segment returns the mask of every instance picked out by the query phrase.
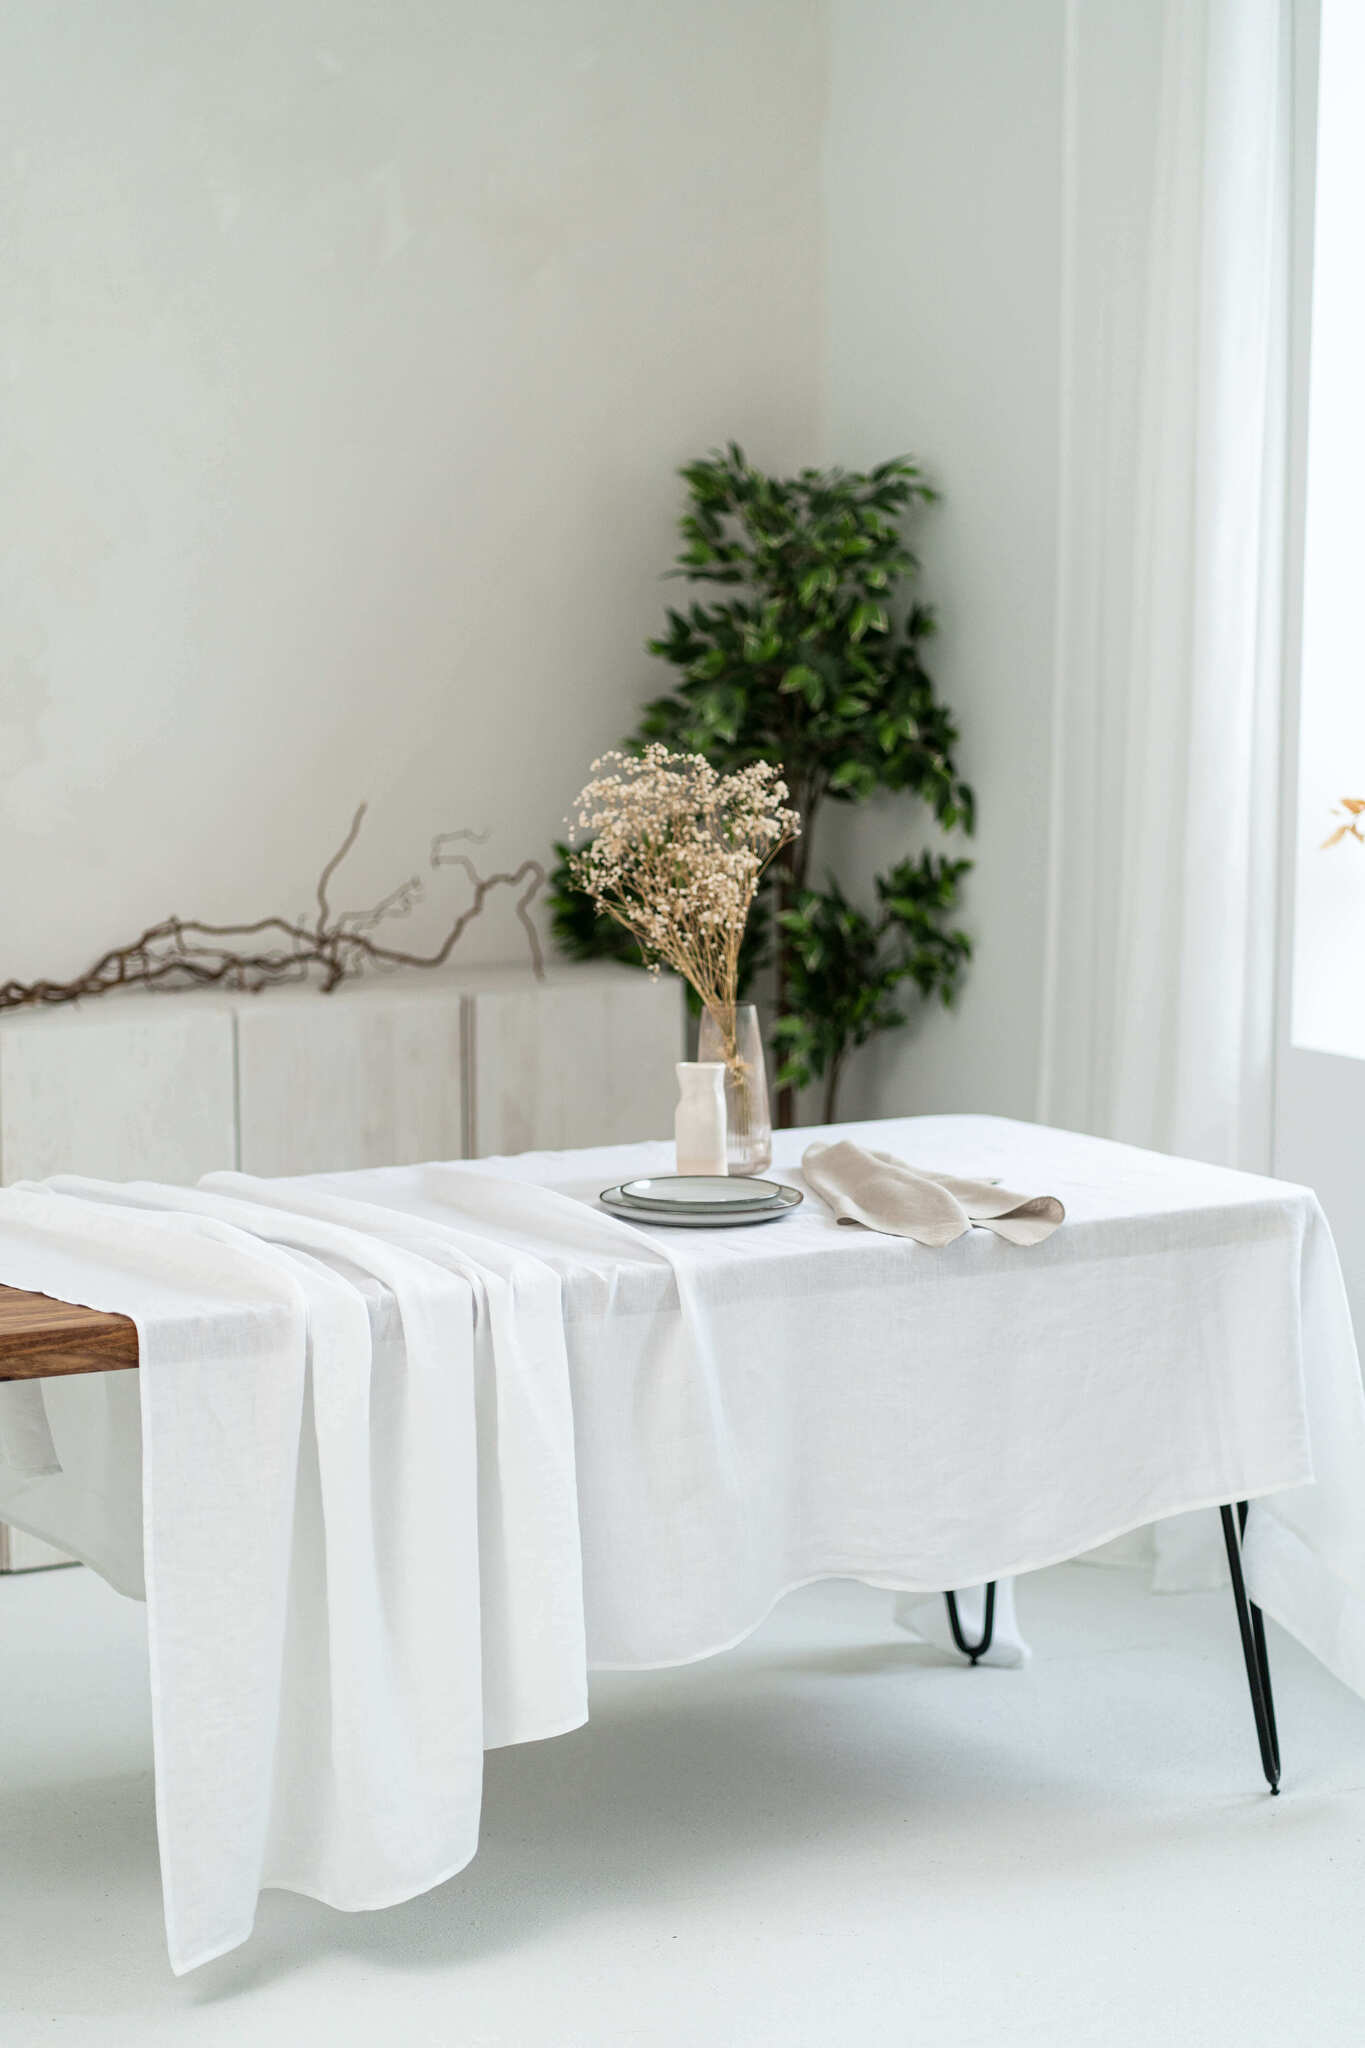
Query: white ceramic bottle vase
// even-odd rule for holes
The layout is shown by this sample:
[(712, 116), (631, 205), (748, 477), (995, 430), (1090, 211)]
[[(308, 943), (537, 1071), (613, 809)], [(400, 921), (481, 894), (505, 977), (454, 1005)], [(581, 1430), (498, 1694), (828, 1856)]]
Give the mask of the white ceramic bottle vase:
[(724, 1175), (728, 1173), (725, 1097), (725, 1065), (721, 1062), (677, 1062), (680, 1097), (675, 1116), (676, 1171), (680, 1175)]

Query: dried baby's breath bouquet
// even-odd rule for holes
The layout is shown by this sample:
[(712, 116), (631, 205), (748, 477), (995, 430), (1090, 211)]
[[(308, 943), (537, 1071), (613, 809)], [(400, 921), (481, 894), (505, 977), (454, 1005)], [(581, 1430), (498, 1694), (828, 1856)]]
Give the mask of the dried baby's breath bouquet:
[(653, 969), (668, 965), (687, 980), (718, 1025), (730, 1059), (734, 1058), (740, 948), (760, 877), (773, 856), (800, 833), (800, 816), (785, 805), (789, 793), (780, 770), (762, 761), (723, 777), (698, 753), (673, 753), (657, 742), (637, 756), (612, 751), (595, 762), (569, 822), (574, 833), (589, 837), (569, 858), (573, 883), (633, 936)]

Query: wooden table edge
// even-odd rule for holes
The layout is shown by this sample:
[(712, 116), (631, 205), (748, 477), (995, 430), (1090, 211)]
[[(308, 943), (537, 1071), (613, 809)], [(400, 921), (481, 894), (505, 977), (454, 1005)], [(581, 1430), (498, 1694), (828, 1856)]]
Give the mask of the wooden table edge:
[(0, 1285), (0, 1383), (134, 1368), (140, 1363), (136, 1326), (129, 1318), (62, 1301), (53, 1297)]

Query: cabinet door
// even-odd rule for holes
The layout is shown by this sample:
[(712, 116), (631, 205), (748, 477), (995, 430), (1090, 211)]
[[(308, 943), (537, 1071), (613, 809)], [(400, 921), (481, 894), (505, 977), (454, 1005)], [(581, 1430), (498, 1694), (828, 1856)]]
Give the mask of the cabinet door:
[(233, 1019), (228, 1007), (170, 997), (114, 998), (79, 1013), (12, 1018), (0, 1030), (0, 1174), (6, 1182), (69, 1171), (109, 1179), (147, 1178), (190, 1183), (206, 1172), (235, 1164)]
[(0, 1573), (16, 1573), (46, 1569), (56, 1566), (74, 1564), (76, 1560), (25, 1532), (0, 1524)]
[(296, 1001), (285, 995), (242, 1002), (237, 1011), (240, 1161), (243, 1170), (262, 1175), (287, 1175), (464, 1157), (463, 1005), (457, 992), (417, 993), (356, 990), (325, 997), (312, 990)]
[(659, 1138), (670, 1134), (676, 1097), (675, 1062), (683, 1056), (683, 1007), (678, 983), (671, 976), (655, 981), (642, 973), (613, 973), (608, 970), (565, 981), (471, 992), (472, 1150), (481, 1156)]

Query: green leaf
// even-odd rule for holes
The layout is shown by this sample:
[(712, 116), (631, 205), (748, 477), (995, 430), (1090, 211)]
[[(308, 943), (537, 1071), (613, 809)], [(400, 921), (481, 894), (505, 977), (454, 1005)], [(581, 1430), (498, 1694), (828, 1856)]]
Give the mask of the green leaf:
[(801, 604), (811, 604), (818, 595), (834, 593), (837, 586), (837, 574), (831, 565), (821, 565), (809, 571), (801, 580), (798, 593)]
[(782, 676), (779, 688), (784, 694), (799, 694), (814, 708), (818, 709), (824, 699), (825, 689), (823, 680), (819, 673), (807, 664), (797, 663), (787, 669)]
[(889, 620), (882, 606), (871, 600), (860, 600), (853, 608), (849, 623), (849, 638), (856, 643), (870, 630), (885, 632), (889, 630)]

